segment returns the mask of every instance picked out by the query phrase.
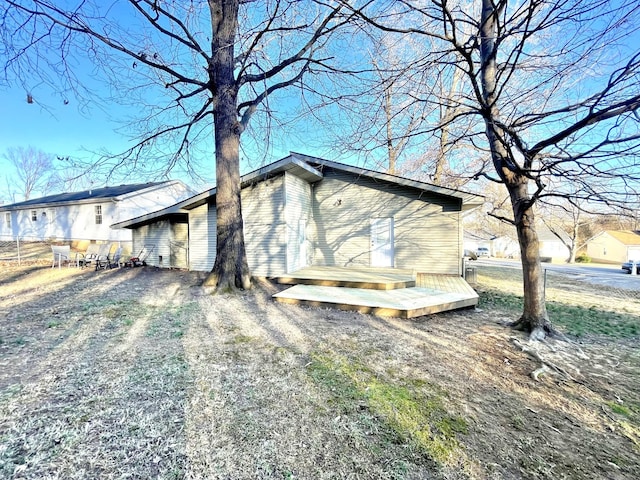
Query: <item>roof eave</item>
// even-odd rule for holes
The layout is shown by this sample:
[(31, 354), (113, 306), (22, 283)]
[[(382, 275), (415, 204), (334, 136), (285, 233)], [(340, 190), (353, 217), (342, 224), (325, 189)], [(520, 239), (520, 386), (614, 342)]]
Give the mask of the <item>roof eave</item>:
[(154, 220), (175, 214), (188, 213), (187, 211), (180, 208), (174, 208), (178, 205), (174, 205), (161, 210), (136, 217), (119, 222), (110, 225), (110, 229), (132, 228), (149, 223)]
[(164, 188), (171, 185), (180, 184), (184, 185), (182, 181), (176, 180), (168, 180), (144, 188), (123, 194), (112, 197), (118, 201), (124, 200), (128, 198), (137, 196), (141, 194)]
[(93, 198), (73, 201), (53, 202), (36, 203), (28, 205), (19, 205), (15, 206), (11, 205), (4, 206), (0, 206), (0, 211), (10, 211), (31, 210), (41, 208), (61, 207), (82, 204), (89, 204), (111, 202), (115, 202), (119, 201), (117, 197), (95, 197)]
[(335, 169), (347, 171), (356, 175), (360, 175), (406, 186), (433, 193), (461, 199), (464, 211), (470, 208), (475, 208), (484, 204), (485, 197), (480, 195), (431, 184), (424, 182), (409, 179), (381, 172), (378, 172), (360, 167), (356, 167), (315, 157), (310, 157), (303, 154), (292, 152), (290, 156), (294, 158), (299, 158), (305, 161), (316, 163)]

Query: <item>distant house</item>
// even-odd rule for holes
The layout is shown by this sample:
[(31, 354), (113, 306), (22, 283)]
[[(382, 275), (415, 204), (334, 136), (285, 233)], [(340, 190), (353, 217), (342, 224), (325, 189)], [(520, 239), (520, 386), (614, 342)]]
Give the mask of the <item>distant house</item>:
[(464, 251), (470, 252), (477, 253), (479, 247), (487, 248), (491, 255), (493, 256), (492, 244), (490, 235), (485, 235), (474, 232), (465, 229), (463, 236)]
[(132, 238), (131, 232), (126, 230), (114, 230), (110, 228), (111, 224), (171, 205), (195, 193), (182, 182), (174, 180), (161, 182), (99, 188), (78, 192), (57, 194), (7, 205), (0, 206), (0, 240), (12, 240), (19, 236), (22, 240), (33, 241), (49, 240), (68, 241), (86, 240), (93, 241), (111, 241), (130, 242)]
[(607, 230), (596, 235), (586, 242), (586, 248), (587, 254), (594, 262), (609, 263), (623, 263), (629, 260), (640, 260), (640, 235), (638, 232), (629, 230)]
[[(269, 277), (291, 272), (310, 265), (351, 267), (366, 266), (411, 269), (420, 272), (461, 275), (463, 248), (462, 212), (480, 206), (485, 198), (477, 195), (299, 154), (293, 154), (242, 177), (242, 201), (245, 241), (249, 265), (254, 275)], [(213, 267), (216, 253), (216, 192), (214, 188), (159, 211), (118, 223), (112, 227), (130, 229), (133, 233), (134, 251), (149, 243), (155, 246), (154, 255), (146, 261), (151, 265), (188, 268), (192, 270), (207, 271)]]
[[(476, 252), (478, 248), (483, 247), (489, 248), (490, 256), (498, 258), (520, 258), (520, 246), (517, 239), (507, 235), (495, 236), (488, 233), (478, 233), (470, 231), (465, 231), (464, 236), (464, 240), (465, 250)], [(536, 230), (538, 235), (539, 245), (539, 253), (542, 261), (551, 262), (565, 262), (569, 257), (570, 252), (565, 242), (569, 241), (568, 236), (562, 232), (558, 233), (563, 236), (563, 241), (545, 225), (539, 225)]]
[(511, 237), (506, 235), (497, 236), (492, 239), (492, 254), (497, 257), (502, 258), (520, 258), (520, 248), (519, 244), (517, 240)]
[(568, 262), (570, 255), (570, 249), (568, 246), (570, 243), (569, 235), (563, 231), (559, 230), (552, 231), (550, 228), (543, 224), (537, 226), (537, 231), (539, 243), (539, 249), (541, 260), (544, 262)]

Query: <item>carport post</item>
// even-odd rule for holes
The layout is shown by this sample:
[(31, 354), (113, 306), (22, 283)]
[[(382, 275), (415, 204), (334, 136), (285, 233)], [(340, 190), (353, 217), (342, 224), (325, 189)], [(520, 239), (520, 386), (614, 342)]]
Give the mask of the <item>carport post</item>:
[(636, 262), (635, 260), (631, 260), (631, 275), (636, 275), (637, 273), (636, 266)]

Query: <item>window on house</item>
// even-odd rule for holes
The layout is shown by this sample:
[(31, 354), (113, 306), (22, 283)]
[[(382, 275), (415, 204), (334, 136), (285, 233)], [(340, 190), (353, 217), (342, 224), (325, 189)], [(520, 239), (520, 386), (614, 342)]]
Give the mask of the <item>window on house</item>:
[(5, 218), (8, 230), (9, 229), (11, 228), (11, 213), (7, 212), (6, 214), (5, 212)]
[(37, 212), (36, 210), (32, 210), (31, 213), (31, 219), (33, 222), (37, 221)]
[(102, 224), (102, 206), (100, 205), (96, 205), (95, 208), (95, 224), (97, 225)]

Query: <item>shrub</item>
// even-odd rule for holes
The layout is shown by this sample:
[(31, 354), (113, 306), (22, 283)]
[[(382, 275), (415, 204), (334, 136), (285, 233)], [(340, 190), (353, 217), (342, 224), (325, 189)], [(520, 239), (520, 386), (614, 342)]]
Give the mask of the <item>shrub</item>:
[(583, 254), (578, 255), (575, 260), (578, 263), (590, 263), (591, 261), (591, 257), (590, 257), (585, 253), (581, 253)]

